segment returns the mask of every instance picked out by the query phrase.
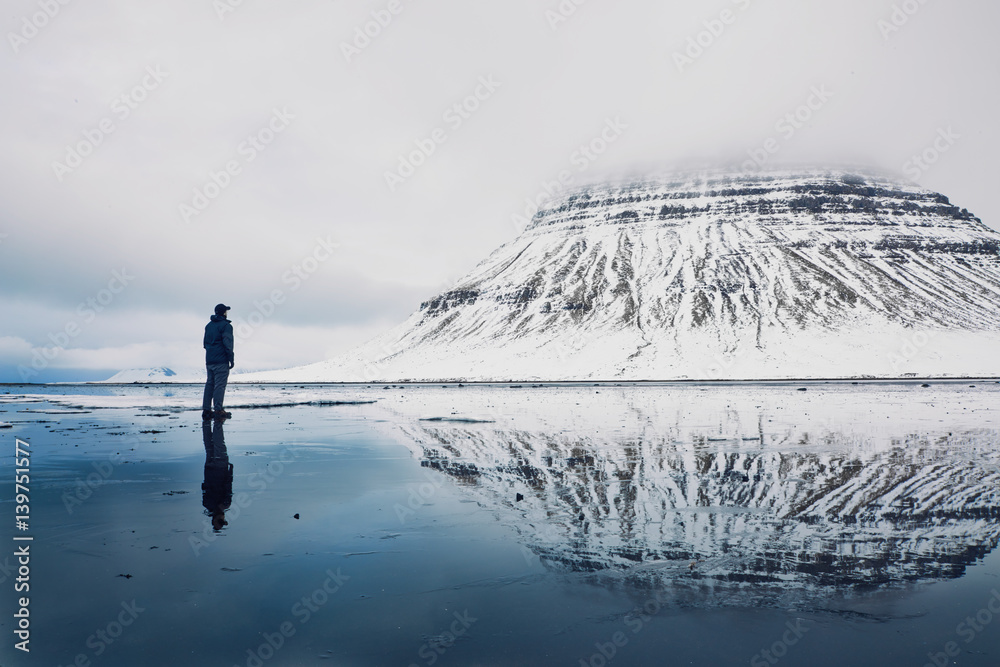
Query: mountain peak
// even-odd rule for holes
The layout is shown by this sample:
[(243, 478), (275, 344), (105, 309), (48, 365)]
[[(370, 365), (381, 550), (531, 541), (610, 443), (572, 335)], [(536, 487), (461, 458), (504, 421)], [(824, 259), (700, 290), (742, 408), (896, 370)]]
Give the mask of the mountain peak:
[(286, 379), (371, 380), (614, 380), (833, 378), (1000, 375), (993, 351), (1000, 338), (1000, 236), (945, 196), (877, 173), (832, 168), (737, 173), (722, 170), (659, 174), (582, 187), (545, 203), (520, 236), (496, 250), (450, 289), (429, 300), (401, 326), (345, 357), (279, 375)]
[(721, 170), (670, 172), (580, 187), (543, 205), (525, 232), (579, 220), (581, 213), (593, 208), (603, 208), (605, 223), (618, 224), (684, 219), (703, 214), (717, 218), (755, 216), (762, 219), (781, 214), (865, 215), (914, 213), (935, 214), (962, 220), (978, 220), (966, 211), (953, 206), (945, 196), (874, 171), (819, 168), (802, 168), (795, 170), (775, 170), (750, 173)]

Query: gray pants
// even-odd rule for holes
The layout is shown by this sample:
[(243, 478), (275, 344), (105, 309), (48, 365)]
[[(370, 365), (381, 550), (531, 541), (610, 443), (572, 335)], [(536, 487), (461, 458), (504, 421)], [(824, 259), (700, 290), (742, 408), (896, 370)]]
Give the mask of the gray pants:
[(205, 387), (203, 402), (203, 410), (207, 411), (212, 410), (212, 403), (214, 399), (215, 412), (223, 411), (224, 396), (228, 381), (229, 371), (229, 363), (207, 365), (207, 379)]

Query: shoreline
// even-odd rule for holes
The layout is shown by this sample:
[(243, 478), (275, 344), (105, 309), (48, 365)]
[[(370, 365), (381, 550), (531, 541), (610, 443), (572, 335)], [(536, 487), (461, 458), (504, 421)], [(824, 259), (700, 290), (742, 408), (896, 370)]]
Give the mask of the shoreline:
[[(554, 381), (530, 380), (478, 381), (447, 379), (437, 380), (360, 382), (316, 381), (293, 381), (275, 382), (253, 381), (230, 381), (229, 386), (302, 386), (321, 387), (330, 386), (353, 387), (407, 386), (419, 387), (447, 385), (456, 387), (475, 386), (504, 386), (514, 388), (551, 387), (611, 386), (616, 387), (639, 386), (718, 385), (738, 385), (757, 384), (766, 385), (811, 384), (831, 384), (874, 385), (928, 383), (1000, 382), (1000, 376), (970, 376), (954, 377), (928, 376), (924, 377), (865, 378), (785, 378), (703, 379), (647, 380), (560, 380)], [(18, 383), (0, 383), (0, 387), (41, 386), (58, 387), (87, 386), (115, 387), (158, 386), (201, 386), (204, 382), (140, 382), (114, 383), (99, 381), (74, 382)]]

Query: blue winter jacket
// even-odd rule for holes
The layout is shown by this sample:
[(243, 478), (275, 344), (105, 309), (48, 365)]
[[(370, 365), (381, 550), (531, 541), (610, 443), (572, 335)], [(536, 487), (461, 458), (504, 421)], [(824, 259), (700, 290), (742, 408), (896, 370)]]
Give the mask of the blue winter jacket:
[(217, 315), (212, 315), (211, 320), (205, 327), (204, 346), (206, 353), (206, 365), (213, 365), (234, 362), (234, 334), (231, 322), (223, 316)]

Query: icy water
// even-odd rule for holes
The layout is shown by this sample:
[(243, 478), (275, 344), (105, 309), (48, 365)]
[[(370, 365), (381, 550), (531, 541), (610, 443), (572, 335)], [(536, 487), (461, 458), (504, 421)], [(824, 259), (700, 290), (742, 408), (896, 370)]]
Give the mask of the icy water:
[[(231, 421), (202, 425), (199, 386), (0, 386), (3, 491), (0, 569), (3, 605), (0, 665), (245, 665), (751, 665), (1000, 665), (1000, 421), (1000, 383), (975, 381), (943, 383), (841, 383), (621, 386), (235, 386), (228, 393)], [(29, 512), (26, 530), (17, 530), (14, 491), (16, 439), (29, 443)], [(28, 597), (29, 654), (16, 649), (20, 597)], [(19, 575), (16, 550), (29, 547), (28, 573)]]

